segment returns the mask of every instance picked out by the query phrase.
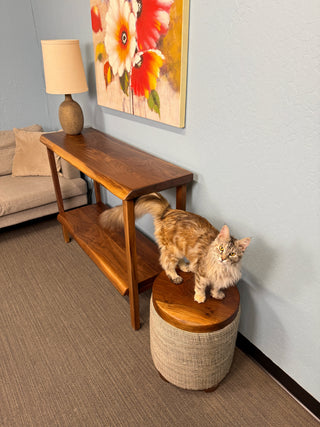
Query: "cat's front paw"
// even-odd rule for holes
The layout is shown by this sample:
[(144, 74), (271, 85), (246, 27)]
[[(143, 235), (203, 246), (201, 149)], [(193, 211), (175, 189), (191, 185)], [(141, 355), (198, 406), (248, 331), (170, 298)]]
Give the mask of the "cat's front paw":
[(181, 284), (183, 282), (183, 278), (180, 276), (175, 277), (177, 278), (171, 279), (174, 284)]
[(220, 300), (224, 299), (225, 297), (225, 293), (221, 291), (211, 291), (210, 293), (213, 299), (214, 298)]
[(175, 284), (181, 284), (183, 282), (183, 278), (180, 276), (175, 272), (170, 274), (169, 272), (166, 272), (166, 274), (170, 281), (174, 283)]
[(179, 269), (184, 272), (190, 272), (190, 264), (184, 261), (185, 260), (180, 260), (178, 264)]
[(206, 299), (206, 296), (204, 295), (195, 293), (194, 297), (194, 301), (198, 302), (199, 303), (204, 303)]

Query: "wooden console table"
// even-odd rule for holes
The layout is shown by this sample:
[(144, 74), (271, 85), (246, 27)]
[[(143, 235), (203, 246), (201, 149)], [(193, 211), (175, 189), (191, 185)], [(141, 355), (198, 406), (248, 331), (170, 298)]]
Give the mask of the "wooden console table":
[[(41, 142), (47, 146), (48, 154), (59, 211), (58, 219), (62, 226), (65, 242), (69, 241), (71, 235), (108, 278), (122, 295), (129, 295), (132, 328), (140, 329), (139, 304), (139, 293), (152, 285), (154, 279), (161, 271), (158, 248), (154, 243), (135, 228), (134, 202), (141, 195), (176, 187), (176, 208), (185, 210), (186, 204), (186, 185), (193, 180), (193, 173), (158, 158), (92, 128), (85, 128), (80, 136), (67, 135), (63, 132), (57, 132), (41, 135)], [(65, 212), (54, 156), (55, 152), (93, 180), (96, 198), (96, 204), (86, 206)], [(111, 230), (107, 233), (102, 231), (97, 221), (100, 213), (109, 207), (101, 202), (100, 184), (116, 196), (122, 200), (125, 220), (124, 230)]]

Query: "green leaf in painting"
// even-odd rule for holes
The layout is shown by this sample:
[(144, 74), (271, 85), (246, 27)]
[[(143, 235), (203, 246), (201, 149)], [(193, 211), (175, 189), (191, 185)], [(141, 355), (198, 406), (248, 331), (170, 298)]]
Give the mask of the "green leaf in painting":
[(129, 81), (129, 76), (127, 71), (125, 70), (121, 77), (120, 78), (120, 84), (123, 91), (126, 95), (128, 95)]
[(148, 105), (151, 111), (155, 111), (159, 116), (160, 118), (160, 100), (159, 95), (156, 90), (152, 90), (149, 95), (148, 101)]

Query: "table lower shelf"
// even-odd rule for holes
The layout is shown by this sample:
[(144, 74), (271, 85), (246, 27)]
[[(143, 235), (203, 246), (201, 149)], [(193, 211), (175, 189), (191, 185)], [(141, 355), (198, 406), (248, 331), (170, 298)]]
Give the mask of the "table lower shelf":
[[(98, 216), (109, 206), (99, 203), (67, 211), (58, 215), (58, 220), (67, 230), (72, 237), (76, 240), (79, 245), (108, 278), (120, 293), (122, 295), (128, 294), (128, 279), (124, 232), (122, 229), (104, 231), (98, 224)], [(136, 229), (137, 265), (137, 274), (139, 293), (152, 285), (154, 279), (162, 270), (159, 263), (159, 252), (156, 244)]]

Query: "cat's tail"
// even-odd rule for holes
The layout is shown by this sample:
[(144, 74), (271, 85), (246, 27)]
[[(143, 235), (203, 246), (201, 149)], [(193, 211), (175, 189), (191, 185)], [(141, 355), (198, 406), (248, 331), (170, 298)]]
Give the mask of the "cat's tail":
[[(161, 194), (157, 193), (152, 193), (145, 195), (138, 198), (135, 204), (135, 218), (137, 219), (148, 213), (152, 215), (154, 219), (159, 218), (164, 214), (166, 210), (170, 209), (170, 204)], [(123, 209), (122, 205), (104, 211), (99, 217), (99, 223), (102, 228), (106, 228), (110, 227), (123, 226), (124, 222), (124, 218)]]

